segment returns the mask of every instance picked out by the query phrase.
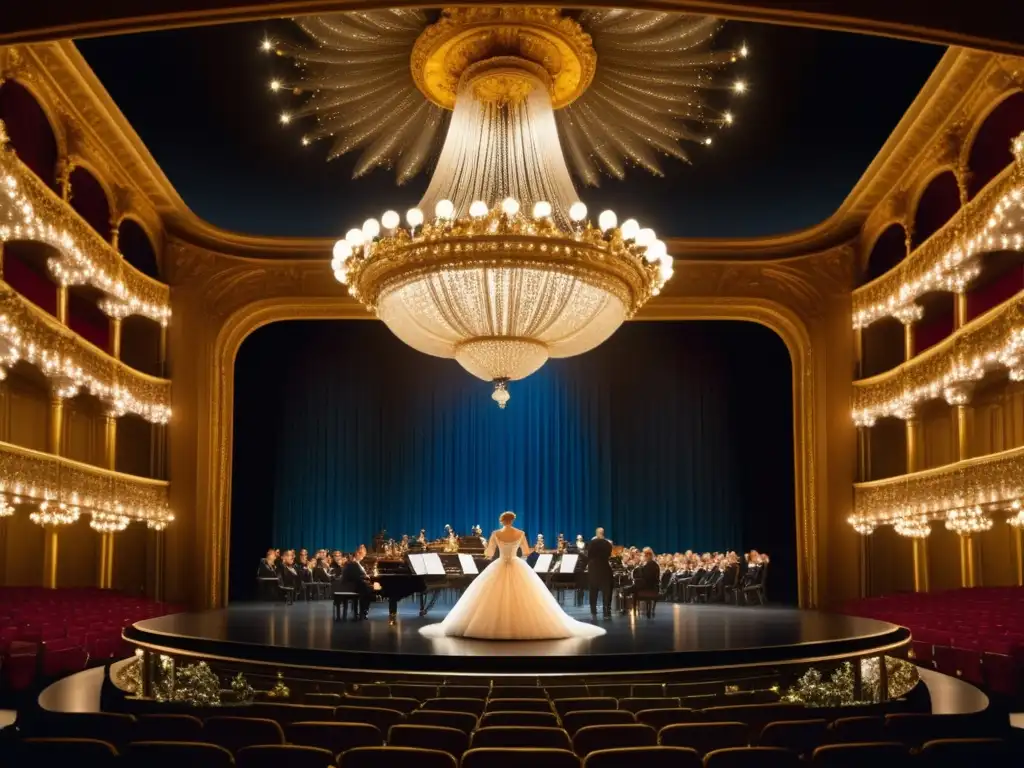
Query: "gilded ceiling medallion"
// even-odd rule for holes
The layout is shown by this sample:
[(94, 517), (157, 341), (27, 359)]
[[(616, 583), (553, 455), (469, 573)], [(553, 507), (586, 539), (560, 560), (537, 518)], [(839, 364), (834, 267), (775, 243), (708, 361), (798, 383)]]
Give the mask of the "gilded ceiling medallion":
[[(430, 102), (447, 109), (454, 109), (460, 80), (470, 67), (490, 59), (500, 58), (508, 63), (518, 61), (525, 65), (536, 65), (547, 73), (552, 105), (556, 109), (569, 105), (585, 92), (594, 75), (597, 57), (589, 37), (575, 20), (564, 16), (555, 8), (515, 7), (490, 7), (486, 8), (448, 8), (443, 11), (441, 19), (424, 30), (415, 43), (411, 57), (411, 72), (417, 87)], [(499, 93), (509, 87), (514, 91), (523, 88), (508, 82), (507, 86), (498, 86)]]

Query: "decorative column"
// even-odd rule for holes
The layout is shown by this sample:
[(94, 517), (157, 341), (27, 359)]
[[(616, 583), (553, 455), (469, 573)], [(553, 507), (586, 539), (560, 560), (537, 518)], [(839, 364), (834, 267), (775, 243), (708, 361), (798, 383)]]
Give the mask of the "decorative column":
[[(863, 482), (871, 479), (870, 460), (870, 438), (867, 424), (857, 422), (856, 427), (857, 451), (857, 458), (856, 477), (858, 482)], [(870, 594), (870, 545), (868, 536), (860, 536), (858, 556), (859, 562), (859, 597), (864, 598)], [(854, 332), (854, 379), (859, 381), (863, 376), (863, 331), (862, 327), (855, 327)]]
[(973, 538), (973, 534), (982, 532), (992, 529), (993, 521), (983, 512), (979, 505), (965, 509), (954, 510), (947, 513), (945, 527), (960, 536), (961, 581), (962, 587), (973, 587), (978, 585)]
[(1015, 500), (1012, 504), (1010, 509), (1011, 515), (1006, 521), (1011, 527), (1015, 541), (1016, 567), (1016, 582), (1018, 586), (1024, 586), (1024, 506), (1020, 500)]
[(68, 286), (62, 282), (57, 285), (56, 318), (61, 324), (67, 326), (68, 322)]
[(914, 584), (914, 592), (929, 592), (928, 556), (927, 547), (927, 538), (912, 538), (913, 550)]
[(122, 323), (122, 318), (115, 316), (111, 316), (108, 321), (109, 329), (109, 353), (116, 359), (121, 360)]
[(57, 589), (57, 578), (58, 534), (56, 525), (44, 525), (44, 563), (43, 586), (52, 589)]
[[(114, 529), (110, 527), (101, 527), (93, 526), (100, 534), (100, 557), (98, 579), (98, 587), (107, 589), (112, 588), (113, 558), (114, 554)], [(108, 412), (105, 417), (105, 467), (113, 471), (116, 466), (117, 417), (115, 413)]]
[[(64, 425), (64, 400), (59, 394), (51, 392), (47, 441), (47, 452), (58, 457), (62, 454)], [(50, 589), (57, 588), (58, 525), (44, 523), (44, 562), (43, 585)]]

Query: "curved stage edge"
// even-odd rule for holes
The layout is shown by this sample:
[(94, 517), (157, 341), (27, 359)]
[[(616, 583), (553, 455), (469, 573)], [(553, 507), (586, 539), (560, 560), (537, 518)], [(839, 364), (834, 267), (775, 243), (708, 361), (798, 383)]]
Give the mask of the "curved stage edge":
[(432, 639), (421, 636), (417, 630), (440, 617), (419, 618), (415, 613), (401, 613), (394, 625), (381, 613), (361, 622), (334, 622), (331, 603), (324, 601), (287, 606), (279, 604), (242, 604), (219, 610), (177, 614), (139, 622), (123, 631), (125, 640), (148, 651), (224, 662), (366, 674), (547, 676), (671, 673), (681, 674), (755, 671), (759, 668), (833, 662), (879, 655), (902, 655), (911, 642), (909, 629), (875, 620), (787, 608), (663, 604), (652, 619), (626, 615), (598, 621), (608, 634), (589, 640), (529, 641), (490, 641), (450, 638)]

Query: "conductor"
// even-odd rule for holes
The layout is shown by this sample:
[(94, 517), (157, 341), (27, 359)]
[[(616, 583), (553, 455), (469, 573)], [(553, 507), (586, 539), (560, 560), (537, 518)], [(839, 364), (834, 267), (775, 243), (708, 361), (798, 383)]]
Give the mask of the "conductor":
[(596, 618), (598, 592), (601, 591), (603, 602), (603, 614), (605, 618), (611, 618), (611, 601), (613, 578), (610, 560), (612, 553), (612, 542), (605, 538), (605, 532), (603, 528), (597, 528), (595, 537), (591, 541), (587, 549), (588, 572), (591, 614)]

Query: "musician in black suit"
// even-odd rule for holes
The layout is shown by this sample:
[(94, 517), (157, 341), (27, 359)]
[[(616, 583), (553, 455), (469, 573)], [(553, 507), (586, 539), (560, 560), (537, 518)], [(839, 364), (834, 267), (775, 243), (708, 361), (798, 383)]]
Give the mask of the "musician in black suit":
[(365, 547), (361, 546), (347, 563), (343, 567), (341, 571), (341, 579), (342, 591), (350, 591), (359, 594), (359, 610), (358, 617), (362, 619), (367, 618), (369, 608), (374, 596), (374, 585), (361, 562), (366, 553)]
[(595, 537), (591, 541), (587, 549), (588, 574), (590, 597), (591, 615), (597, 617), (597, 598), (600, 591), (603, 601), (603, 613), (606, 618), (611, 618), (611, 601), (613, 578), (610, 562), (613, 550), (612, 543), (605, 536), (604, 528), (597, 528)]

